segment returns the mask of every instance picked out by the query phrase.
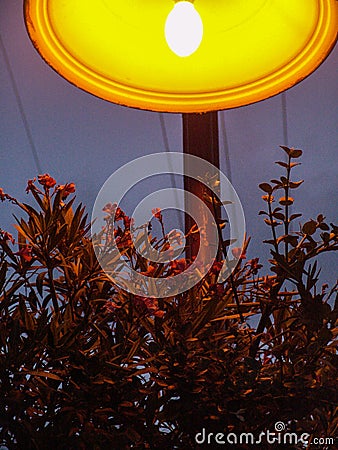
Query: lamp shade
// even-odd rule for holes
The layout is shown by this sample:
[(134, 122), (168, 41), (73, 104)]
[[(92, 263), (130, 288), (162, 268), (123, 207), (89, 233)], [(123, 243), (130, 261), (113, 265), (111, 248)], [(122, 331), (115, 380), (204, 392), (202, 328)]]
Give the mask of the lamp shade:
[(180, 57), (171, 50), (166, 42), (164, 29), (167, 18), (176, 3), (172, 0), (77, 0), (25, 0), (24, 5), (26, 27), (33, 44), (44, 60), (63, 77), (80, 88), (108, 101), (127, 106), (156, 111), (188, 113), (227, 109), (252, 103), (272, 96), (292, 86), (306, 77), (321, 64), (335, 44), (338, 24), (336, 0), (195, 0), (194, 5), (203, 22), (203, 38), (197, 50), (188, 57)]

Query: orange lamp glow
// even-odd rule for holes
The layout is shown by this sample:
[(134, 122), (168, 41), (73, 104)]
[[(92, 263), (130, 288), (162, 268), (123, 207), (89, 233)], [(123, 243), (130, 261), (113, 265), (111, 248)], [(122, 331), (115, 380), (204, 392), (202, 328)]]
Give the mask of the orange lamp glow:
[(296, 84), (316, 69), (326, 57), (336, 42), (338, 24), (336, 0), (255, 0), (245, 1), (197, 0), (193, 2), (203, 22), (203, 38), (199, 46), (190, 56), (180, 57), (169, 48), (165, 35), (165, 26), (168, 16), (175, 5), (173, 0), (62, 0), (24, 0), (26, 26), (32, 42), (45, 61), (66, 79), (80, 88), (106, 100), (119, 104), (148, 110), (186, 113), (219, 110), (245, 105), (270, 97)]

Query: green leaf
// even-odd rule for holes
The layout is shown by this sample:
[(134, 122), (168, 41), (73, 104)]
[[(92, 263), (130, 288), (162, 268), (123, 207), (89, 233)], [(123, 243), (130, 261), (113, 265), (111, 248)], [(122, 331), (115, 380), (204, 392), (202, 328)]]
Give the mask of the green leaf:
[(294, 247), (296, 247), (298, 243), (298, 238), (299, 240), (298, 236), (290, 235), (286, 235), (284, 239), (284, 242), (291, 244)]
[(304, 181), (305, 180), (301, 180), (296, 182), (291, 182), (290, 180), (289, 185), (289, 186), (291, 189), (295, 189), (299, 187)]
[(317, 228), (317, 224), (314, 220), (310, 220), (304, 224), (302, 228), (302, 232), (307, 235), (313, 235), (315, 232)]
[(289, 157), (291, 149), (289, 147), (281, 145), (280, 148), (282, 148), (287, 154)]
[(290, 222), (298, 217), (300, 217), (303, 215), (299, 213), (295, 213), (297, 214), (292, 214), (289, 219), (289, 223)]
[(47, 273), (48, 272), (41, 272), (37, 277), (36, 281), (36, 285), (38, 292), (42, 298), (43, 288), (43, 284), (44, 278)]
[(325, 233), (321, 233), (320, 235), (322, 239), (325, 244), (328, 244), (330, 240), (330, 233), (324, 232)]
[(27, 204), (23, 203), (20, 204), (20, 205), (23, 210), (26, 211), (29, 216), (34, 217), (38, 219), (39, 219), (39, 214), (34, 208)]
[(286, 152), (289, 157), (294, 158), (299, 158), (302, 154), (302, 150), (291, 148), (290, 148), (286, 146), (280, 146), (280, 148), (281, 148)]
[(289, 156), (292, 158), (299, 158), (302, 154), (303, 153), (302, 150), (298, 149), (295, 149), (291, 148), (290, 151)]
[(265, 243), (273, 245), (275, 244), (275, 241), (271, 239), (267, 239), (269, 240), (263, 240), (263, 243)]
[(272, 193), (272, 189), (273, 190), (271, 185), (267, 183), (261, 183), (260, 185), (259, 183), (259, 188), (265, 192), (270, 193), (268, 194)]
[(8, 265), (6, 261), (4, 261), (1, 266), (0, 271), (0, 292), (1, 292), (6, 280), (7, 269)]
[(280, 161), (276, 161), (275, 163), (285, 168), (288, 168), (288, 164), (285, 162)]
[(285, 216), (284, 214), (279, 212), (275, 212), (274, 214), (273, 212), (273, 215), (276, 219), (284, 221), (285, 220)]
[(272, 179), (269, 181), (279, 187), (283, 186), (282, 185), (281, 181), (276, 179)]
[(328, 231), (330, 229), (328, 225), (324, 222), (321, 222), (319, 225), (319, 227), (321, 230)]
[(57, 375), (49, 372), (41, 371), (35, 371), (29, 370), (31, 371), (27, 371), (26, 373), (33, 376), (37, 376), (44, 377), (55, 380), (60, 381), (64, 381)]
[(33, 189), (30, 192), (32, 193), (35, 199), (41, 208), (43, 211), (44, 209), (44, 204), (39, 194)]

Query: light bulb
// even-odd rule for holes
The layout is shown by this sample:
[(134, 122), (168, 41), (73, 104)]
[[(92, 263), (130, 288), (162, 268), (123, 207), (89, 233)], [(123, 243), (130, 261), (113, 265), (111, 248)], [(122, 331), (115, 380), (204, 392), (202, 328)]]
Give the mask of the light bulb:
[(165, 36), (168, 45), (173, 52), (179, 56), (184, 57), (189, 56), (197, 50), (201, 42), (203, 35), (203, 24), (200, 16), (193, 4), (189, 1), (179, 1), (175, 3), (174, 7), (168, 16), (165, 25)]

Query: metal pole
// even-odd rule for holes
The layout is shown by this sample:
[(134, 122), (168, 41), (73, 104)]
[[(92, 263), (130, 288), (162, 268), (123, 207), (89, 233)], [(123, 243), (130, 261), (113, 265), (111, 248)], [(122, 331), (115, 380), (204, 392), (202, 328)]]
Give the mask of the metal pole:
[[(200, 114), (193, 113), (191, 114), (182, 114), (183, 122), (183, 149), (184, 153), (190, 154), (201, 158), (209, 162), (218, 168), (220, 167), (219, 156), (218, 114), (217, 111)], [(204, 193), (209, 191), (199, 181), (188, 177), (184, 177), (184, 190), (197, 196), (200, 200), (204, 201)], [(186, 258), (190, 259), (194, 258), (198, 252), (200, 243), (198, 237), (198, 233), (188, 236), (186, 244), (187, 244)], [(194, 223), (190, 216), (186, 213), (185, 220), (185, 231), (187, 235)], [(203, 227), (207, 228), (208, 224), (203, 216), (201, 211), (198, 208), (195, 213)], [(207, 259), (209, 249), (202, 242), (201, 246), (202, 256)], [(213, 213), (212, 205), (207, 204)], [(218, 208), (217, 214), (219, 217), (220, 208)]]

